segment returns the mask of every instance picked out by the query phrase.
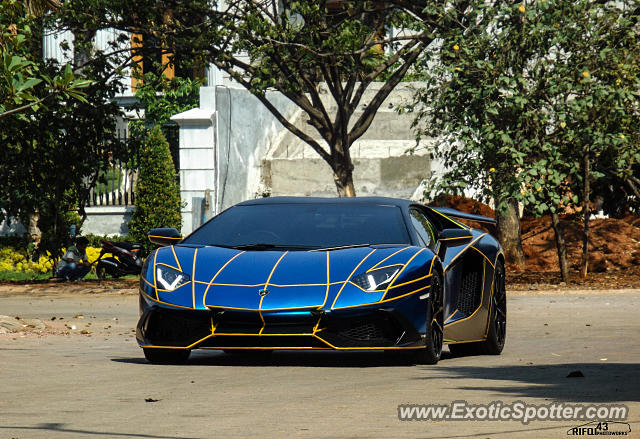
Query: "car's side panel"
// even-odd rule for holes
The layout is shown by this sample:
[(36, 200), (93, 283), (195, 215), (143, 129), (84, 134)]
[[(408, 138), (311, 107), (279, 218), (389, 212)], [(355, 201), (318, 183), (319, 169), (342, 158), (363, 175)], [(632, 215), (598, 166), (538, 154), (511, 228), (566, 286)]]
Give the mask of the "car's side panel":
[(491, 236), (474, 230), (475, 237), (455, 258), (454, 263), (448, 266), (446, 282), (449, 290), (448, 300), (445, 305), (445, 339), (451, 342), (462, 342), (481, 341), (486, 338), (488, 317), (490, 312), (494, 267), (501, 250), (497, 241)]

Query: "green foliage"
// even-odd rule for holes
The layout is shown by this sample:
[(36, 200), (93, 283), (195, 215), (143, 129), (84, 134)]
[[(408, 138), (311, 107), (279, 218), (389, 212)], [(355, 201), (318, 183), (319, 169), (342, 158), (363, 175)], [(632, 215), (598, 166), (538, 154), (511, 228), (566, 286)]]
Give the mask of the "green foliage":
[[(30, 87), (23, 87), (35, 100), (24, 96), (22, 101), (11, 100), (11, 112), (21, 104), (27, 105), (39, 101), (47, 105), (29, 106), (36, 112), (15, 112), (0, 118), (0, 208), (4, 216), (17, 218), (26, 226), (34, 216), (43, 237), (38, 249), (40, 255), (48, 252), (55, 258), (61, 254), (61, 249), (67, 245), (70, 224), (80, 226), (84, 218), (84, 208), (90, 188), (108, 168), (112, 159), (125, 157), (128, 152), (115, 136), (115, 119), (121, 110), (111, 99), (120, 90), (121, 58), (107, 55), (97, 50), (92, 52), (91, 62), (82, 66), (81, 72), (74, 75), (71, 65), (60, 65), (52, 60), (43, 61), (41, 43), (43, 34), (42, 19), (23, 13), (21, 3), (3, 2), (0, 20), (3, 24), (16, 24), (17, 33), (24, 36), (16, 54), (29, 61), (30, 74), (22, 73), (23, 78), (37, 76), (42, 81), (29, 83)], [(57, 25), (64, 27), (68, 17), (61, 12), (54, 14)], [(3, 48), (12, 41), (12, 30), (3, 35)], [(82, 96), (68, 88), (77, 83), (82, 83)]]
[[(105, 5), (109, 11), (84, 11), (105, 26), (121, 29), (134, 28), (142, 37), (142, 55), (160, 49), (174, 62), (191, 59), (194, 69), (211, 62), (256, 96), (287, 129), (310, 145), (331, 167), (339, 194), (353, 196), (352, 163), (349, 148), (369, 128), (379, 107), (411, 67), (422, 50), (435, 40), (440, 31), (457, 25), (464, 14), (464, 4), (456, 4), (446, 8), (441, 2), (424, 0), (412, 1), (355, 1), (333, 2), (305, 0), (291, 1), (271, 0), (261, 1), (243, 0), (231, 2), (200, 0), (172, 3), (169, 11), (160, 4), (148, 1), (127, 2), (116, 0)], [(268, 90), (279, 91), (309, 117), (309, 124), (318, 132), (315, 138), (293, 124), (265, 97)], [(362, 98), (373, 81), (385, 81), (371, 100), (364, 102)]]
[(637, 2), (595, 2), (588, 0), (569, 2), (548, 0), (534, 3), (491, 2), (472, 2), (468, 10), (470, 26), (462, 32), (453, 28), (421, 62), (428, 73), (429, 86), (420, 92), (416, 109), (419, 113), (417, 124), (421, 135), (443, 135), (443, 141), (436, 146), (436, 153), (444, 162), (448, 172), (442, 180), (433, 182), (429, 197), (440, 191), (458, 193), (465, 189), (476, 189), (483, 197), (499, 200), (514, 197), (541, 215), (562, 206), (579, 204), (585, 153), (591, 157), (595, 180), (609, 174), (623, 179), (640, 159), (639, 68), (640, 62)]
[(172, 161), (168, 143), (163, 135), (160, 127), (156, 126), (149, 131), (148, 136), (141, 151), (139, 174), (135, 187), (136, 203), (136, 209), (132, 218), (128, 225), (129, 229), (129, 237), (135, 241), (145, 243), (147, 250), (153, 248), (147, 239), (147, 233), (154, 227), (172, 227), (181, 230), (181, 216), (180, 211), (181, 207), (180, 190), (177, 180), (177, 175)]
[(0, 37), (0, 118), (5, 118), (12, 115), (16, 118), (26, 119), (24, 112), (28, 110), (36, 111), (55, 100), (77, 99), (84, 102), (85, 93), (81, 90), (91, 85), (89, 80), (75, 78), (70, 65), (63, 66), (55, 72), (48, 72), (42, 68), (39, 53), (34, 51), (33, 40), (39, 38), (38, 23), (38, 18), (26, 11), (23, 3), (16, 0), (1, 0), (0, 5), (0, 26), (2, 30)]
[(202, 81), (178, 77), (170, 79), (163, 75), (157, 75), (153, 73), (148, 73), (138, 77), (143, 85), (137, 87), (135, 96), (139, 99), (139, 106), (145, 110), (145, 121), (147, 126), (163, 125), (170, 122), (170, 117), (181, 112), (197, 107), (199, 95), (199, 89), (202, 84)]
[(199, 89), (202, 84), (199, 80), (177, 77), (169, 79), (162, 74), (149, 73), (137, 76), (142, 85), (138, 86), (135, 94), (138, 99), (137, 107), (144, 110), (145, 120), (130, 121), (129, 126), (130, 141), (132, 149), (139, 150), (144, 142), (150, 128), (160, 126), (167, 138), (167, 126), (174, 124), (170, 119), (173, 115), (189, 110), (198, 106), (199, 98)]

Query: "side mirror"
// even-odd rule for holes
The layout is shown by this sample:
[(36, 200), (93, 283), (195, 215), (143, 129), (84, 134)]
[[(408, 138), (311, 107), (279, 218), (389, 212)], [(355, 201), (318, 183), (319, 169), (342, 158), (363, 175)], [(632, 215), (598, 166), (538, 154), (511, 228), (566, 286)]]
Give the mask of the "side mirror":
[(172, 245), (178, 243), (182, 238), (180, 234), (177, 229), (173, 228), (155, 228), (148, 232), (148, 239), (153, 243), (161, 246)]
[(473, 236), (469, 230), (463, 229), (454, 228), (450, 229), (443, 229), (439, 234), (439, 239), (443, 245), (448, 246), (452, 246), (461, 245), (471, 240)]

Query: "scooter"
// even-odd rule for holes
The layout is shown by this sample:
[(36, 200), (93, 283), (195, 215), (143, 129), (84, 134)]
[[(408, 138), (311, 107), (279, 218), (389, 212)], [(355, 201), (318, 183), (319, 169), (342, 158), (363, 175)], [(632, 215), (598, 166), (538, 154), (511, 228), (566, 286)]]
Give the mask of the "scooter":
[[(139, 243), (121, 242), (102, 241), (101, 251), (99, 257), (94, 263), (97, 263), (96, 268), (96, 274), (99, 279), (105, 279), (107, 275), (115, 278), (130, 274), (135, 275), (140, 274), (143, 265), (142, 250), (143, 246)], [(104, 254), (111, 254), (112, 256), (103, 258)]]

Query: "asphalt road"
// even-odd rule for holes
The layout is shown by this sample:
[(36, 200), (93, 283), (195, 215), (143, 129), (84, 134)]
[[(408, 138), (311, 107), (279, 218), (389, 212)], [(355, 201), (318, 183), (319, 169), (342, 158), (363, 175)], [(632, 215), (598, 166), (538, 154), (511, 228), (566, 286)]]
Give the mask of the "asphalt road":
[[(159, 366), (146, 363), (132, 333), (137, 317), (137, 295), (117, 292), (86, 294), (42, 293), (17, 294), (6, 287), (0, 288), (0, 314), (32, 323), (25, 331), (0, 333), (0, 438), (225, 438), (246, 437), (389, 438), (402, 437), (425, 438), (566, 438), (567, 430), (585, 422), (567, 421), (534, 421), (526, 425), (518, 421), (398, 421), (398, 404), (447, 404), (460, 399), (477, 404), (500, 400), (509, 403), (519, 400), (530, 404), (569, 403), (621, 403), (629, 405), (630, 437), (640, 437), (640, 290), (621, 292), (593, 292), (514, 294), (509, 296), (509, 321), (507, 345), (502, 356), (451, 357), (447, 352), (437, 366), (417, 366), (377, 352), (277, 352), (269, 359), (242, 358), (215, 351), (194, 352), (187, 366)], [(582, 371), (583, 378), (567, 378), (571, 371)], [(27, 319), (38, 319), (47, 325), (45, 330), (38, 330), (37, 321)]]

